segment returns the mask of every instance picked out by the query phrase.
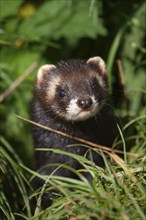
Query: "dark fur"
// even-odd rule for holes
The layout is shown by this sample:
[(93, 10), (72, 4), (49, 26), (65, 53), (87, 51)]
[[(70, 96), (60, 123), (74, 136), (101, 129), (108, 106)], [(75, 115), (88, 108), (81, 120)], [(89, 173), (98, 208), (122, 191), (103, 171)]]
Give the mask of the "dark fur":
[[(56, 65), (57, 69), (46, 75), (43, 80), (41, 84), (41, 88), (39, 88), (36, 82), (34, 96), (32, 103), (32, 119), (36, 122), (41, 124), (55, 129), (66, 133), (73, 136), (82, 138), (93, 142), (102, 145), (111, 147), (112, 144), (115, 138), (115, 123), (113, 122), (113, 118), (110, 114), (109, 109), (110, 108), (105, 105), (96, 116), (87, 120), (83, 121), (79, 121), (75, 122), (67, 121), (56, 114), (59, 114), (53, 109), (59, 108), (64, 111), (70, 99), (72, 99), (74, 94), (83, 95), (86, 93), (90, 92), (97, 96), (100, 103), (104, 102), (108, 99), (107, 84), (107, 77), (106, 73), (103, 77), (103, 80), (106, 86), (102, 89), (98, 82), (94, 83), (95, 79), (91, 78), (88, 74), (92, 71), (100, 75), (100, 68), (93, 64), (88, 64), (84, 61), (76, 60), (74, 61), (62, 62)], [(57, 134), (33, 125), (34, 144), (35, 148), (55, 148), (70, 152), (76, 154), (84, 156), (87, 150), (87, 148), (78, 145), (79, 142), (69, 138), (61, 136)], [(47, 175), (51, 174), (56, 167), (47, 165), (54, 163), (64, 164), (65, 163), (70, 166), (77, 170), (81, 168), (81, 165), (70, 157), (65, 155), (60, 154), (56, 154), (50, 151), (35, 151), (35, 156), (36, 168), (40, 169), (40, 173)], [(66, 99), (62, 100), (55, 94), (53, 101), (51, 98), (48, 102), (48, 97), (46, 93), (48, 85), (47, 83), (51, 78), (52, 74), (61, 76), (61, 83), (60, 87), (64, 87), (70, 82), (68, 90), (69, 94)], [(55, 175), (74, 177), (74, 175), (70, 170), (63, 168), (59, 168), (55, 173)], [(99, 154), (93, 152), (93, 159), (96, 164), (103, 167), (103, 161)], [(74, 144), (76, 146), (68, 147), (66, 146)]]

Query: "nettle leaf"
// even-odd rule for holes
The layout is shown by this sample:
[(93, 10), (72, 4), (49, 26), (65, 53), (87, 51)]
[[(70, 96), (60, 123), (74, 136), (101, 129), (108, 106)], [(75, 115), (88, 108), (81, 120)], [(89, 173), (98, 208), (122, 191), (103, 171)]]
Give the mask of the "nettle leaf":
[(17, 11), (17, 10), (23, 1), (24, 0), (14, 0), (16, 1), (8, 0), (1, 0), (0, 3), (1, 10), (0, 11), (0, 19), (3, 19), (9, 16), (16, 15)]
[(65, 36), (69, 39), (69, 41), (73, 42), (77, 39), (82, 37), (86, 37), (95, 38), (98, 34), (101, 35), (106, 35), (106, 30), (103, 25), (102, 22), (102, 20), (98, 18), (98, 13), (97, 4), (93, 9), (91, 14), (89, 14), (89, 5), (90, 7), (88, 0), (87, 2), (83, 1), (78, 1), (76, 5), (75, 5), (70, 9), (70, 13), (67, 20), (66, 20), (62, 23), (62, 27), (57, 31), (54, 34), (54, 38), (58, 38), (64, 35)]
[(79, 38), (84, 37), (89, 37), (94, 38), (98, 35), (106, 35), (106, 30), (104, 26), (101, 18), (99, 18), (98, 11), (98, 6), (101, 6), (96, 4), (89, 14), (90, 5), (90, 1), (76, 1), (69, 5), (67, 1), (60, 1), (58, 5), (58, 1), (50, 1), (43, 4), (33, 16), (24, 20), (19, 29), (19, 33), (26, 36), (30, 38), (34, 38), (36, 37), (41, 39), (42, 37), (49, 38), (53, 38), (57, 40), (60, 38), (67, 38), (68, 42), (76, 42)]
[(19, 33), (23, 35), (25, 35), (30, 38), (35, 36), (39, 38), (51, 35), (53, 33), (53, 29), (55, 29), (55, 23), (57, 20), (57, 28), (59, 25), (60, 21), (56, 19), (58, 18), (58, 13), (63, 10), (64, 7), (62, 6), (66, 5), (66, 3), (65, 1), (61, 1), (58, 5), (58, 1), (50, 1), (45, 3), (41, 6), (40, 6), (34, 15), (30, 17), (25, 19), (21, 24), (19, 29)]

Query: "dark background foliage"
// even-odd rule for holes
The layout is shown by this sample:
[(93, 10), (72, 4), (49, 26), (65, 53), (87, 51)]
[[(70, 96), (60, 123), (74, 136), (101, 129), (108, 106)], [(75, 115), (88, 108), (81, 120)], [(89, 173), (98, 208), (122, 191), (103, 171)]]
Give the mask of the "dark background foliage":
[[(42, 64), (49, 63), (55, 63), (61, 60), (75, 58), (86, 59), (96, 55), (100, 56), (106, 61), (109, 77), (109, 87), (113, 97), (113, 105), (118, 116), (125, 123), (135, 118), (144, 114), (145, 92), (145, 61), (144, 59), (146, 52), (144, 45), (145, 33), (145, 21), (146, 5), (144, 0), (118, 0), (114, 1), (100, 0), (44, 0), (40, 1), (20, 0), (15, 1), (7, 0), (1, 0), (1, 13), (0, 17), (1, 27), (0, 31), (1, 41), (1, 76), (0, 87), (1, 97), (3, 96), (3, 92), (30, 66), (35, 62), (37, 63), (37, 68), (12, 92), (0, 103), (0, 118), (1, 134), (11, 145), (25, 162), (26, 164), (30, 164), (32, 153), (32, 142), (30, 125), (16, 118), (13, 113), (29, 118), (30, 105), (35, 77), (38, 69)], [(123, 71), (125, 79), (124, 88), (124, 93), (119, 74), (119, 69), (116, 61), (119, 60), (123, 67)], [(130, 133), (134, 131), (139, 132), (142, 125), (131, 129)]]

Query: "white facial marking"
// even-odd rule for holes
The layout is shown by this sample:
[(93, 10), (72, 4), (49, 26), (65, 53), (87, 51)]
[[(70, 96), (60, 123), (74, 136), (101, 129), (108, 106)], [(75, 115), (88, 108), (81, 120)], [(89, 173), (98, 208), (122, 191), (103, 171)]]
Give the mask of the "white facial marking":
[(53, 77), (52, 75), (52, 77), (48, 83), (48, 88), (47, 95), (48, 99), (50, 99), (54, 98), (56, 92), (56, 88), (60, 83), (60, 77), (58, 76)]
[(97, 80), (99, 84), (102, 88), (106, 88), (104, 87), (106, 86), (104, 81), (101, 76), (97, 75), (96, 76)]
[(72, 99), (69, 104), (67, 108), (66, 109), (67, 112), (66, 117), (67, 120), (78, 121), (83, 121), (95, 116), (99, 110), (99, 105), (97, 101), (96, 101), (94, 96), (91, 96), (93, 97), (89, 97), (91, 98), (93, 103), (92, 104), (89, 109), (84, 110), (80, 108), (77, 104), (77, 99)]

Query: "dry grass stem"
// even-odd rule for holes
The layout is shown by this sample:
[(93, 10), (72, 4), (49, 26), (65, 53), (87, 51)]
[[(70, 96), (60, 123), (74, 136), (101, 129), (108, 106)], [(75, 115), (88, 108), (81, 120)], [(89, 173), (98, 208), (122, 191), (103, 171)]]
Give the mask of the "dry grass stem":
[(35, 61), (31, 66), (26, 69), (23, 74), (18, 77), (4, 92), (0, 94), (0, 102), (2, 102), (15, 88), (21, 83), (22, 83), (23, 80), (36, 68), (37, 64)]
[[(114, 150), (111, 148), (109, 148), (105, 146), (99, 145), (90, 141), (88, 141), (84, 139), (77, 137), (75, 137), (61, 131), (59, 131), (55, 129), (39, 124), (31, 120), (25, 118), (19, 115), (14, 114), (17, 118), (21, 119), (30, 123), (37, 126), (50, 131), (58, 134), (62, 136), (70, 138), (83, 143), (84, 144), (91, 146), (105, 153), (109, 154), (109, 152), (114, 153), (124, 154), (124, 152), (119, 150), (114, 149)], [(130, 156), (137, 156), (137, 155), (133, 153), (127, 152), (126, 154)]]
[(125, 80), (123, 68), (121, 60), (117, 60), (117, 64), (119, 72), (120, 84), (124, 89), (125, 84)]

